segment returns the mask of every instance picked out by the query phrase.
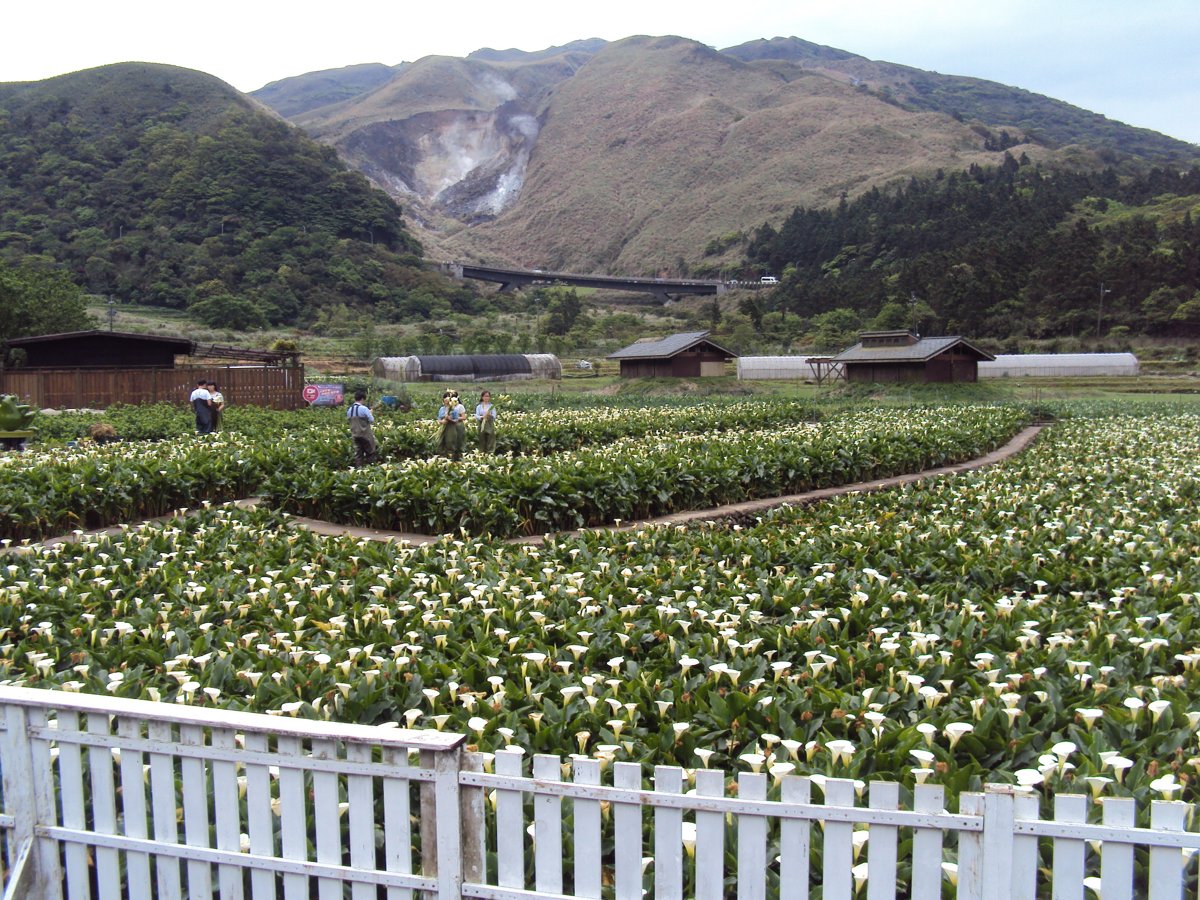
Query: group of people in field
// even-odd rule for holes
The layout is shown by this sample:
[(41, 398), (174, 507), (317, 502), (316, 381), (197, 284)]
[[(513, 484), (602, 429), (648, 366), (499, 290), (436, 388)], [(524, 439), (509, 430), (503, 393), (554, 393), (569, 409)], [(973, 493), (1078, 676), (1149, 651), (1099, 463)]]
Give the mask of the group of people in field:
[[(455, 460), (460, 460), (467, 443), (467, 412), (456, 391), (448, 390), (443, 395), (437, 418), (438, 426), (437, 448), (440, 454)], [(366, 392), (359, 389), (355, 395), (355, 401), (348, 409), (347, 413), (356, 466), (374, 463), (378, 458), (378, 448), (372, 427), (374, 420), (373, 411), (365, 404)], [(489, 391), (484, 390), (475, 409), (475, 416), (479, 450), (485, 453), (494, 453), (496, 444), (496, 412)]]
[(219, 431), (221, 418), (226, 404), (225, 398), (215, 382), (204, 379), (200, 379), (190, 396), (189, 401), (193, 408), (197, 433), (203, 435)]

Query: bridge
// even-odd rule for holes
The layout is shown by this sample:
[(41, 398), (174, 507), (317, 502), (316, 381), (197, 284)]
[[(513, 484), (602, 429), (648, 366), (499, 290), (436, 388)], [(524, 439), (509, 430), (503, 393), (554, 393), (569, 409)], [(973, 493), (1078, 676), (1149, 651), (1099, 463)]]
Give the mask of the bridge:
[(725, 282), (704, 280), (641, 278), (631, 277), (588, 275), (471, 265), (451, 262), (440, 265), (442, 271), (455, 278), (468, 278), (500, 284), (501, 292), (539, 285), (566, 284), (574, 286), (623, 291), (652, 293), (665, 304), (675, 297), (686, 295), (716, 295), (725, 293), (727, 286)]

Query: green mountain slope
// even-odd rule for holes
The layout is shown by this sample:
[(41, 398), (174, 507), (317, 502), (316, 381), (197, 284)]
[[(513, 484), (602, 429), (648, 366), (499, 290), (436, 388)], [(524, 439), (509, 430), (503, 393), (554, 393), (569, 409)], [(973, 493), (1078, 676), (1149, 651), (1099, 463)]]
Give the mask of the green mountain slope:
[(1141, 175), (1119, 178), (1114, 171), (1052, 173), (1008, 157), (1003, 166), (917, 179), (889, 191), (874, 190), (832, 209), (798, 208), (777, 227), (767, 224), (756, 230), (748, 248), (750, 264), (784, 275), (780, 287), (746, 308), (758, 322), (771, 311), (813, 317), (836, 313), (848, 332), (868, 324), (881, 328), (917, 327), (924, 332), (998, 338), (1104, 337), (1115, 332), (1182, 337), (1200, 335), (1200, 169), (1157, 168)]
[(391, 80), (405, 65), (390, 67), (376, 62), (308, 73), (275, 81), (251, 93), (253, 97), (282, 115), (289, 118), (361, 95)]
[(854, 85), (914, 111), (931, 111), (950, 115), (962, 121), (977, 121), (995, 127), (1007, 127), (1023, 133), (1032, 141), (1054, 147), (1080, 143), (1094, 149), (1138, 156), (1156, 162), (1191, 162), (1200, 154), (1198, 147), (1147, 129), (1132, 127), (1079, 107), (1016, 87), (977, 78), (941, 74), (887, 62), (877, 61), (793, 37), (760, 40), (725, 49), (724, 53), (749, 62), (775, 62), (853, 79)]
[(202, 73), (162, 65), (120, 64), (37, 82), (0, 85), (0, 258), (10, 262), (62, 268), (85, 289), (138, 303), (188, 309), (216, 324), (235, 326), (312, 321), (324, 308), (372, 308), (391, 318), (427, 314), (432, 298), (457, 294), (461, 290), (420, 268), (420, 247), (404, 226), (399, 205), (339, 161), (332, 149), (317, 144), (220, 81)]

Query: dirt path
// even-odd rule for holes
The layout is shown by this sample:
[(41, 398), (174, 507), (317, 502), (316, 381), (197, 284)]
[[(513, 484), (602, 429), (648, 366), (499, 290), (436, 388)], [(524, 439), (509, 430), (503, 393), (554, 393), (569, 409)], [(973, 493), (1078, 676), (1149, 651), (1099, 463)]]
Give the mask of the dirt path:
[[(1003, 446), (983, 456), (961, 463), (898, 476), (815, 490), (803, 493), (732, 504), (711, 509), (682, 512), (666, 516), (588, 530), (607, 530), (628, 531), (650, 526), (751, 517), (775, 507), (804, 505), (851, 493), (863, 493), (889, 489), (927, 479), (956, 474), (993, 465), (1024, 450), (1040, 433), (1042, 426), (1034, 425), (1024, 429)], [(343, 536), (376, 541), (392, 541), (415, 546), (430, 544), (443, 539), (444, 535), (428, 535), (369, 529), (291, 515), (290, 522), (318, 534), (329, 536)], [(104, 536), (119, 535), (131, 526), (119, 525), (93, 531), (75, 533), (31, 544), (9, 547), (8, 552), (29, 552), (39, 547), (51, 547)], [(259, 498), (248, 498), (231, 504), (244, 509), (255, 509), (260, 504)], [(196, 514), (194, 508), (143, 521), (163, 521), (183, 515)], [(549, 535), (534, 535), (510, 540), (516, 543), (540, 543)], [(568, 536), (578, 532), (555, 532), (551, 535)]]

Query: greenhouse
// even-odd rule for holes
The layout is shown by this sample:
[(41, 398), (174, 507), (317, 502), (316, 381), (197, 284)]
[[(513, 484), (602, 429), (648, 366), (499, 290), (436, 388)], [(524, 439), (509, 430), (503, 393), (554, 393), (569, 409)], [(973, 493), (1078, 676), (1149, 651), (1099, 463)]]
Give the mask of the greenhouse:
[(978, 378), (1025, 377), (1136, 376), (1140, 373), (1139, 361), (1133, 353), (1078, 353), (997, 355), (994, 361), (981, 361), (978, 365)]
[(807, 357), (797, 356), (757, 356), (753, 357), (740, 357), (737, 361), (737, 380), (811, 380), (816, 377), (815, 372)]
[(372, 364), (372, 373), (375, 377), (400, 382), (443, 381), (459, 382), (466, 381), (498, 381), (561, 378), (561, 363), (553, 354), (489, 354), (485, 355), (450, 355), (387, 357), (377, 358)]

